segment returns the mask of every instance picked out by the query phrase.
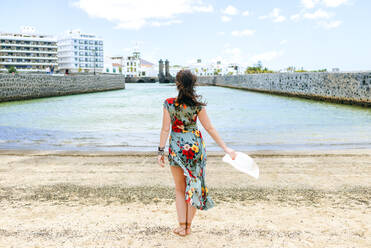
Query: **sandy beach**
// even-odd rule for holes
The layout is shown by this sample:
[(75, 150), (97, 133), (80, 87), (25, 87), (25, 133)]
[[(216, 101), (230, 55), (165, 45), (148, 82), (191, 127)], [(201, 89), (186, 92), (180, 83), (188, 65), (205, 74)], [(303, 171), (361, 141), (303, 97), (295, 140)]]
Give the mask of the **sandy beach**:
[(183, 247), (317, 247), (371, 247), (371, 212), (370, 208), (371, 194), (371, 149), (354, 150), (326, 151), (269, 151), (249, 152), (260, 167), (261, 177), (257, 180), (239, 172), (221, 161), (222, 153), (208, 152), (206, 179), (210, 195), (217, 205), (208, 211), (198, 211), (193, 222), (192, 234), (184, 238), (170, 232), (177, 224), (174, 196), (174, 186), (168, 163), (164, 169), (157, 165), (155, 153), (116, 152), (40, 151), (0, 150), (0, 247)]

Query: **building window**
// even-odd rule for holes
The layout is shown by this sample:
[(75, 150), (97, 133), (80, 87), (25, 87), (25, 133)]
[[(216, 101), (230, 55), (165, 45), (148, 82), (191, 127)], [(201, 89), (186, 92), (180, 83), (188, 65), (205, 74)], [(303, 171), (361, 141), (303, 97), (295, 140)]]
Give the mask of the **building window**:
[(106, 68), (106, 72), (108, 73), (109, 72), (109, 68)]

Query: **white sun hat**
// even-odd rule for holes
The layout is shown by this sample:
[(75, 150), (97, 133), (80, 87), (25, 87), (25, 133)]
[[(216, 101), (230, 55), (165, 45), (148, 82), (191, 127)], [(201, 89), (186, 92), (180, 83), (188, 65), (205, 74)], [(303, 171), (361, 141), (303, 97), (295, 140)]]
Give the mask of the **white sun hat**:
[(244, 153), (240, 152), (236, 152), (237, 156), (233, 161), (232, 158), (227, 154), (225, 155), (222, 160), (227, 163), (231, 165), (236, 169), (253, 177), (258, 180), (259, 174), (259, 168), (258, 166), (252, 158), (248, 155)]

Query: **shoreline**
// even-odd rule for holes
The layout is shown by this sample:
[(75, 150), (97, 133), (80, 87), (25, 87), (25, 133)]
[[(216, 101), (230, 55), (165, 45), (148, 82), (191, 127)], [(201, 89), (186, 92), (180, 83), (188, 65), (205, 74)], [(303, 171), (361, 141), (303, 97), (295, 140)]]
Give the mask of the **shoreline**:
[[(51, 149), (47, 150), (27, 149), (0, 149), (0, 155), (22, 155), (39, 156), (43, 155), (64, 156), (156, 156), (158, 152), (154, 151), (153, 152), (147, 151), (118, 151), (88, 150), (65, 150)], [(263, 157), (276, 156), (315, 156), (322, 155), (320, 156), (343, 155), (362, 155), (371, 156), (371, 148), (359, 148), (337, 149), (327, 149), (318, 149), (296, 150), (262, 150), (248, 151), (250, 150), (240, 151), (249, 154), (249, 156)], [(222, 151), (207, 151), (207, 156), (223, 156), (225, 153)], [(167, 151), (165, 151), (165, 156), (167, 156)]]

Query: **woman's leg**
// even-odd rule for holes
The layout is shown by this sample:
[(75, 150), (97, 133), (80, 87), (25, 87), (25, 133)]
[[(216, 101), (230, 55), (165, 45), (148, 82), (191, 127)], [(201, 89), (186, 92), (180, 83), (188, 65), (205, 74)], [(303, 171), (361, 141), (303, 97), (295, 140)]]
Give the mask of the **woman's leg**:
[[(187, 210), (188, 208), (185, 199), (186, 179), (183, 173), (183, 169), (181, 167), (177, 166), (170, 166), (171, 170), (174, 180), (175, 185), (176, 203), (176, 207), (178, 218), (178, 222), (184, 223), (187, 219)], [(185, 234), (184, 230), (180, 229), (177, 230), (179, 230), (181, 234)]]
[(188, 224), (186, 231), (187, 234), (189, 234), (191, 229), (189, 228), (191, 227), (190, 224), (191, 224), (194, 217), (196, 213), (197, 210), (198, 209), (190, 204), (187, 204), (187, 209), (188, 207), (187, 214), (187, 226)]

